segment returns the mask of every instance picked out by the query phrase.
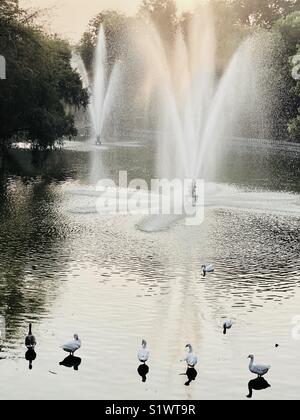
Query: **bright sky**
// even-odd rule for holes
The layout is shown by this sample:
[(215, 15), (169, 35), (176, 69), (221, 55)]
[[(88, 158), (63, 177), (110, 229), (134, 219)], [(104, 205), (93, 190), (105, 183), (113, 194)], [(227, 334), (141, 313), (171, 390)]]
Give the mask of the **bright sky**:
[[(134, 14), (137, 10), (142, 0), (20, 0), (20, 4), (22, 7), (41, 8), (50, 8), (49, 18), (50, 26), (51, 31), (56, 32), (73, 41), (78, 41), (81, 35), (85, 30), (90, 19), (98, 13), (99, 11), (107, 9), (116, 9), (129, 14)], [(193, 9), (200, 0), (177, 0), (178, 8), (180, 10)]]

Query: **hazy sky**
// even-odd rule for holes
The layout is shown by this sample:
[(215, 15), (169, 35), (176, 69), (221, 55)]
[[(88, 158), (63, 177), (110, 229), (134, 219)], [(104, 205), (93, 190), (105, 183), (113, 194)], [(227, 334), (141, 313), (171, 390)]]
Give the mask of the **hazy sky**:
[[(134, 14), (142, 0), (20, 0), (20, 4), (24, 7), (41, 8), (50, 8), (49, 14), (50, 30), (58, 33), (75, 41), (79, 40), (80, 36), (85, 30), (90, 19), (100, 11), (104, 9), (117, 9), (128, 14)], [(197, 4), (199, 0), (177, 0), (179, 10), (183, 10), (192, 8)]]

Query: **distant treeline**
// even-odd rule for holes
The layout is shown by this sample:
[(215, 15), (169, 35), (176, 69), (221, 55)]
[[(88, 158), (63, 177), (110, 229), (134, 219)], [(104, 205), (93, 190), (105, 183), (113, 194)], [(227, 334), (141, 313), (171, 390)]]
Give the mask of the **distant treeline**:
[[(0, 80), (0, 146), (8, 147), (12, 141), (21, 140), (29, 141), (34, 147), (43, 148), (51, 147), (65, 137), (76, 136), (74, 110), (87, 107), (89, 98), (86, 90), (82, 88), (80, 77), (72, 68), (70, 63), (72, 48), (67, 42), (57, 37), (46, 34), (42, 28), (37, 25), (36, 13), (29, 13), (21, 8), (17, 0), (0, 0), (0, 56), (5, 56), (7, 80)], [(286, 82), (279, 121), (278, 137), (300, 142), (300, 88), (299, 71), (295, 57), (300, 53), (300, 0), (210, 0), (215, 19), (217, 42), (217, 70), (221, 74), (233, 53), (244, 38), (249, 34), (261, 28), (281, 35), (278, 44), (278, 53), (282, 73)], [(141, 18), (150, 19), (156, 25), (166, 46), (166, 50), (171, 49), (176, 33), (180, 27), (184, 32), (193, 12), (179, 14), (174, 0), (144, 0), (136, 16), (130, 17), (115, 11), (103, 11), (92, 19), (77, 48), (91, 73), (94, 53), (100, 23), (104, 24), (107, 39), (108, 57), (111, 66), (120, 57), (126, 48), (126, 35), (128, 27)]]
[[(274, 34), (274, 50), (276, 54), (274, 68), (270, 73), (270, 77), (275, 79), (269, 81), (270, 85), (278, 86), (280, 72), (280, 112), (274, 116), (274, 138), (300, 142), (300, 68), (295, 57), (300, 53), (300, 0), (208, 0), (214, 16), (217, 42), (217, 71), (221, 75), (233, 54), (245, 37), (256, 32), (263, 30)], [(194, 12), (178, 13), (175, 0), (143, 0), (140, 9), (135, 17), (130, 17), (112, 10), (103, 11), (92, 19), (87, 30), (82, 36), (78, 50), (89, 72), (93, 71), (93, 58), (100, 24), (104, 25), (107, 39), (108, 59), (111, 66), (121, 57), (127, 47), (127, 40), (128, 27), (134, 26), (136, 22), (143, 18), (154, 23), (158, 30), (165, 44), (166, 50), (172, 51), (172, 46), (176, 34), (180, 29), (184, 34)]]

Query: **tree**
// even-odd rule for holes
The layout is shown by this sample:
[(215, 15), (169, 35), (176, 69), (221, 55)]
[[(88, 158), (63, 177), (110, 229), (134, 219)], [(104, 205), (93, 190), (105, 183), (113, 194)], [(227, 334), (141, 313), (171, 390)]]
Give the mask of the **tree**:
[(142, 4), (139, 11), (139, 16), (151, 20), (159, 31), (162, 38), (168, 46), (171, 46), (179, 22), (177, 16), (177, 8), (175, 0), (143, 0)]
[(7, 68), (7, 79), (0, 82), (0, 140), (3, 145), (7, 145), (12, 139), (19, 138), (29, 141), (36, 147), (46, 148), (54, 145), (57, 140), (61, 140), (65, 136), (72, 136), (76, 135), (74, 119), (70, 111), (71, 107), (86, 107), (88, 102), (88, 94), (82, 87), (79, 75), (73, 71), (70, 64), (71, 56), (71, 49), (67, 43), (55, 37), (47, 36), (33, 24), (29, 16), (19, 7), (17, 1), (1, 0), (1, 8), (4, 13), (0, 15), (0, 53), (6, 58)]
[(300, 9), (300, 0), (225, 0), (228, 5), (232, 7), (233, 12), (242, 24), (250, 25), (254, 24), (262, 26), (266, 28), (271, 28), (274, 23), (280, 18), (286, 16), (295, 11)]
[(296, 11), (278, 20), (274, 25), (275, 29), (279, 30), (286, 42), (286, 45), (291, 54), (294, 54), (297, 48), (297, 46), (300, 42), (300, 11)]
[(105, 31), (108, 55), (108, 61), (111, 67), (112, 67), (116, 60), (120, 57), (125, 46), (127, 28), (131, 20), (130, 18), (116, 11), (107, 10), (100, 13), (90, 21), (88, 29), (83, 35), (78, 47), (78, 51), (83, 60), (88, 71), (91, 72), (93, 67), (94, 54), (97, 43), (100, 26), (103, 25)]
[[(289, 100), (289, 107), (285, 107), (289, 110), (288, 132), (292, 140), (300, 143), (300, 74), (297, 70), (300, 63), (300, 11), (292, 13), (276, 22), (275, 27), (281, 34), (284, 40), (284, 50), (282, 54), (285, 58), (286, 80), (287, 86), (285, 98)], [(295, 57), (299, 57), (296, 61)]]

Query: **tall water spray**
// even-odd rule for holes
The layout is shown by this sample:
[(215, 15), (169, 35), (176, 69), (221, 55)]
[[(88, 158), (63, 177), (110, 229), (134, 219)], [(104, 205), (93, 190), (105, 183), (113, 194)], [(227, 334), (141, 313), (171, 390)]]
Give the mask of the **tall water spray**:
[(78, 54), (73, 54), (72, 65), (81, 76), (83, 87), (88, 88), (90, 94), (89, 111), (92, 127), (91, 137), (93, 142), (96, 141), (100, 145), (106, 121), (109, 116), (115, 101), (117, 89), (119, 86), (121, 75), (120, 76), (121, 64), (118, 60), (114, 65), (111, 72), (107, 58), (107, 51), (104, 27), (101, 25), (99, 29), (98, 39), (95, 51), (94, 61), (92, 75), (89, 75), (81, 58)]
[[(117, 93), (120, 89), (121, 77), (121, 62), (117, 60), (111, 71), (107, 58), (107, 51), (104, 27), (101, 25), (99, 29), (98, 39), (94, 59), (93, 69), (91, 75), (87, 71), (80, 55), (74, 54), (72, 62), (73, 66), (80, 75), (82, 80), (83, 86), (88, 89), (90, 94), (89, 109), (89, 113), (91, 125), (90, 135), (92, 144), (101, 145), (104, 139), (107, 143), (108, 139), (104, 134), (105, 128), (109, 125), (108, 122), (111, 121), (111, 115), (117, 102)], [(101, 153), (95, 153), (95, 150), (92, 150), (91, 157), (91, 162), (90, 177), (93, 184), (98, 182), (103, 174), (103, 165)]]
[(99, 31), (98, 41), (97, 45), (93, 72), (94, 78), (92, 83), (92, 87), (91, 110), (92, 118), (96, 139), (98, 144), (101, 144), (101, 136), (103, 128), (104, 114), (104, 104), (107, 85), (107, 55), (105, 33), (102, 24)]
[(271, 42), (265, 33), (253, 36), (241, 43), (221, 77), (216, 65), (216, 44), (214, 28), (214, 20), (209, 8), (203, 10), (195, 14), (184, 33), (179, 29), (172, 49), (166, 47), (154, 25), (148, 27), (139, 47), (145, 64), (145, 96), (150, 102), (157, 101), (157, 173), (159, 177), (187, 179), (209, 178), (215, 171), (218, 164), (217, 159), (220, 155), (222, 140), (243, 131), (239, 128), (251, 126), (249, 130), (260, 136), (267, 132), (267, 116), (274, 102), (274, 96), (268, 87), (269, 83), (264, 75), (270, 65), (269, 61)]

